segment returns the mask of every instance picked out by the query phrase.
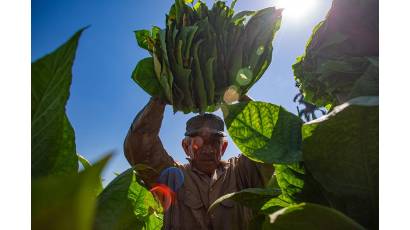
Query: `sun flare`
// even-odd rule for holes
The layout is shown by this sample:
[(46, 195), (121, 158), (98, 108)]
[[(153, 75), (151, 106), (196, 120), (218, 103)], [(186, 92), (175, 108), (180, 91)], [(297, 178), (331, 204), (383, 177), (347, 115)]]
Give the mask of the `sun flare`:
[(284, 9), (283, 13), (282, 13), (284, 17), (288, 18), (297, 19), (301, 19), (309, 14), (315, 7), (317, 3), (317, 0), (277, 0), (275, 6), (279, 8), (283, 8)]

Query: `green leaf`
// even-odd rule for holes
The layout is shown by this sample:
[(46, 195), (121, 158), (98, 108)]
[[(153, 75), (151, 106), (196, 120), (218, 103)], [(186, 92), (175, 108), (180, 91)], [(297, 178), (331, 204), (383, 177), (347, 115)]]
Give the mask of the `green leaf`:
[(230, 8), (231, 11), (232, 9), (232, 12), (236, 4), (237, 0), (233, 0), (231, 3)]
[[(84, 169), (88, 169), (88, 168), (92, 167), (88, 160), (84, 157), (81, 155), (77, 153), (78, 159), (79, 161), (82, 165)], [(99, 195), (103, 189), (103, 185), (101, 177), (100, 176), (99, 181), (98, 188), (96, 192), (96, 195)], [(112, 154), (114, 153), (109, 153)]]
[(143, 229), (148, 230), (158, 230), (162, 228), (163, 224), (163, 214), (157, 214), (155, 211), (153, 214), (149, 216), (147, 220), (145, 222), (143, 226)]
[(31, 208), (31, 221), (32, 229), (51, 230), (57, 229), (62, 230), (69, 230), (73, 229), (80, 230), (87, 230), (92, 229), (92, 225), (95, 209), (96, 191), (99, 185), (100, 175), (110, 156), (107, 156), (94, 165), (86, 169), (78, 174), (74, 174), (65, 176), (52, 176), (35, 179), (32, 181), (31, 194), (32, 199)]
[(135, 69), (132, 74), (132, 79), (145, 91), (152, 96), (162, 96), (163, 92), (160, 84), (155, 74), (154, 67), (154, 61), (152, 57), (148, 57), (143, 59), (139, 61)]
[(148, 50), (150, 50), (149, 47), (150, 46), (149, 44), (151, 33), (149, 30), (136, 30), (138, 31), (134, 31), (138, 44), (141, 48)]
[(84, 169), (90, 168), (91, 166), (91, 165), (87, 159), (81, 155), (77, 153), (78, 159), (82, 165)]
[(306, 59), (303, 61), (308, 63), (299, 62), (293, 65), (293, 70), (301, 89), (303, 92), (306, 100), (319, 106), (324, 106), (327, 104), (332, 104), (337, 105), (345, 102), (354, 97), (361, 96), (378, 96), (378, 67), (374, 65), (371, 60), (376, 59), (373, 57), (338, 57), (336, 58), (318, 58), (315, 66), (308, 65), (312, 60)]
[(158, 39), (159, 39), (159, 33), (161, 29), (159, 27), (155, 26), (153, 26), (151, 30), (151, 36), (154, 41)]
[(112, 230), (119, 229), (134, 229), (145, 225), (150, 224), (151, 215), (155, 215), (154, 210), (157, 214), (162, 210), (159, 204), (155, 200), (151, 193), (137, 182), (136, 174), (133, 169), (128, 169), (112, 181), (103, 191), (99, 196), (98, 199), (97, 211), (94, 228), (99, 230), (102, 229), (108, 229)]
[(304, 169), (300, 164), (295, 163), (290, 165), (282, 165), (276, 164), (274, 165), (275, 169), (275, 174), (277, 181), (278, 185), (282, 192), (281, 196), (281, 200), (283, 200), (289, 203), (295, 203), (297, 200), (297, 195), (301, 193), (303, 189), (304, 185)]
[(235, 25), (239, 25), (238, 24), (243, 22), (246, 18), (247, 17), (251, 16), (255, 14), (255, 11), (242, 11), (238, 13), (233, 16), (232, 21)]
[[(344, 34), (339, 32), (334, 32), (336, 33), (329, 34), (326, 41), (321, 44), (321, 46), (314, 52), (320, 52), (325, 49), (332, 46), (337, 47), (337, 45), (339, 45), (343, 42), (345, 42), (348, 38), (348, 36)], [(312, 37), (314, 37), (313, 35)]]
[(240, 191), (227, 194), (222, 196), (213, 202), (209, 208), (208, 211), (209, 212), (221, 203), (227, 200), (231, 200), (237, 202), (250, 208), (258, 210), (262, 205), (273, 197), (274, 197), (280, 194), (279, 190), (266, 189), (262, 188), (248, 188)]
[(199, 45), (205, 40), (200, 40), (193, 45), (193, 73), (195, 74), (195, 78), (192, 88), (193, 86), (193, 95), (195, 96), (196, 100), (195, 101), (200, 113), (202, 114), (206, 112), (205, 111), (207, 106), (207, 93), (206, 91), (204, 79), (200, 65), (200, 62), (198, 56), (198, 49)]
[(31, 90), (31, 174), (33, 178), (49, 175), (64, 175), (77, 173), (78, 169), (78, 161), (76, 153), (74, 131), (65, 113), (65, 106), (68, 99), (72, 76), (72, 68), (79, 39), (85, 28), (80, 30), (64, 44), (53, 52), (34, 62), (31, 67), (32, 81)]
[(303, 197), (303, 193), (305, 189), (305, 171), (303, 166), (301, 162), (297, 163), (289, 164), (274, 164), (275, 172), (267, 186), (268, 188), (277, 190), (282, 191), (280, 195), (269, 200), (261, 207), (260, 212), (266, 214), (271, 213), (289, 205), (298, 203), (307, 197)]
[(270, 215), (268, 220), (264, 222), (262, 229), (275, 229), (292, 230), (296, 229), (311, 230), (326, 230), (330, 229), (335, 230), (364, 230), (364, 228), (354, 221), (340, 212), (334, 209), (319, 205), (315, 204), (305, 203), (300, 204), (291, 206), (280, 210)]
[(202, 4), (204, 4), (204, 3), (200, 1), (202, 0), (198, 0), (196, 4), (194, 5), (193, 9), (198, 12), (199, 12), (199, 10)]
[(379, 138), (378, 127), (378, 97), (359, 97), (337, 107), (329, 114), (311, 122), (307, 123), (303, 126), (303, 155), (306, 167), (327, 192), (326, 196), (333, 206), (356, 220), (364, 226), (372, 229), (378, 227), (378, 177), (379, 173), (378, 164), (379, 159), (378, 154), (378, 142)]
[(252, 101), (250, 102), (243, 102), (231, 105), (226, 105), (228, 109), (223, 109), (226, 125), (231, 138), (241, 151), (249, 158), (255, 161), (269, 163), (291, 163), (300, 161), (302, 159), (301, 146), (301, 135), (300, 131), (302, 122), (297, 116), (287, 111), (281, 107), (269, 103)]
[(172, 92), (173, 76), (171, 70), (169, 69), (169, 65), (167, 49), (166, 42), (166, 30), (164, 29), (159, 32), (159, 37), (161, 45), (160, 47), (161, 49), (161, 70), (160, 75), (157, 75), (157, 80), (158, 78), (159, 83), (162, 87), (165, 96), (168, 101), (168, 102), (172, 104), (173, 100), (172, 96)]
[(360, 78), (356, 81), (351, 90), (350, 94), (347, 98), (353, 98), (363, 96), (375, 96), (379, 95), (379, 76), (378, 57), (376, 58), (369, 58), (370, 65), (368, 66), (366, 70)]
[(260, 213), (269, 214), (274, 212), (282, 208), (287, 207), (291, 204), (283, 199), (281, 198), (284, 196), (280, 195), (277, 197), (272, 198), (265, 203), (264, 203), (260, 209)]

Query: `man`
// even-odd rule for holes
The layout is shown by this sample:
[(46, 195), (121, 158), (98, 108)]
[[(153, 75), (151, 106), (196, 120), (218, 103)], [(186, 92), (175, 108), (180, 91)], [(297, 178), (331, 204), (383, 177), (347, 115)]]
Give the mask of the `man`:
[(239, 191), (246, 188), (265, 186), (272, 175), (274, 168), (270, 165), (262, 164), (254, 162), (242, 155), (230, 159), (226, 162), (221, 160), (228, 144), (225, 138), (224, 125), (222, 119), (212, 114), (199, 115), (192, 118), (187, 122), (185, 137), (182, 141), (182, 146), (188, 158), (189, 163), (184, 165), (175, 162), (168, 154), (164, 148), (158, 135), (161, 125), (166, 104), (161, 99), (151, 98), (147, 105), (138, 113), (131, 126), (124, 143), (125, 156), (131, 165), (140, 164), (145, 164), (159, 172), (140, 173), (140, 177), (149, 189), (158, 182), (160, 173), (170, 167), (176, 167), (183, 173), (183, 185), (176, 191), (175, 200), (171, 206), (165, 211), (164, 220), (164, 229), (247, 229), (252, 215), (251, 210), (232, 201), (225, 201), (208, 213), (209, 206), (218, 198), (228, 193)]

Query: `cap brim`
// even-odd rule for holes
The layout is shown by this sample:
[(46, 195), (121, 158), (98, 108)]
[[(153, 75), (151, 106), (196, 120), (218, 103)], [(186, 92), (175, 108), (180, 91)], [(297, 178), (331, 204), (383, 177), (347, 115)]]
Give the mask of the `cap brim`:
[[(209, 133), (216, 135), (223, 137), (226, 137), (226, 133), (221, 131), (215, 130), (210, 130), (207, 132), (211, 132)], [(187, 132), (186, 131), (185, 136), (196, 136), (202, 131), (200, 130), (192, 130), (194, 131)]]

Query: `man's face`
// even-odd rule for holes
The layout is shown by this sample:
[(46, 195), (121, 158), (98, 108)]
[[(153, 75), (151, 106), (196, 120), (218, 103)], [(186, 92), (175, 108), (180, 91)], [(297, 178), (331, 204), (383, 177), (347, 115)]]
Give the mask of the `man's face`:
[(213, 173), (220, 163), (221, 158), (227, 146), (227, 141), (222, 137), (210, 133), (206, 131), (203, 131), (194, 136), (185, 138), (182, 143), (184, 149), (187, 155), (191, 158), (193, 166), (199, 170), (209, 175)]

